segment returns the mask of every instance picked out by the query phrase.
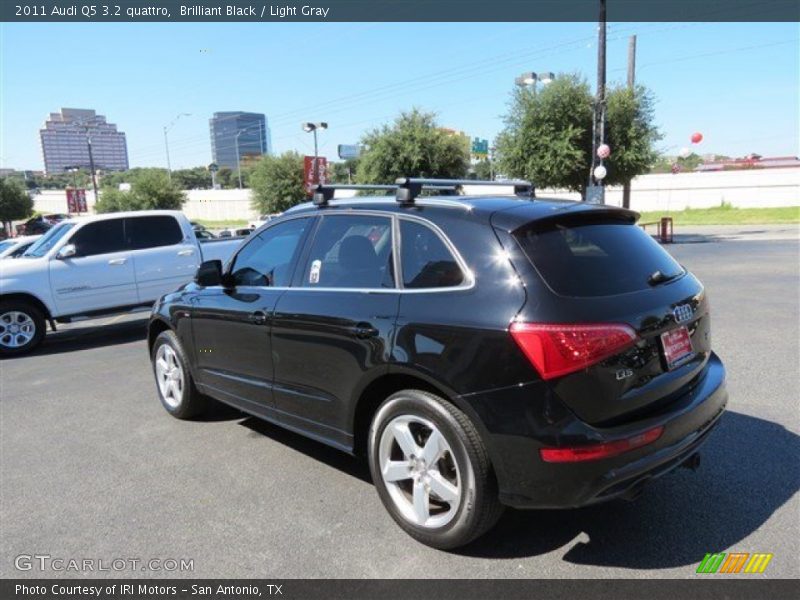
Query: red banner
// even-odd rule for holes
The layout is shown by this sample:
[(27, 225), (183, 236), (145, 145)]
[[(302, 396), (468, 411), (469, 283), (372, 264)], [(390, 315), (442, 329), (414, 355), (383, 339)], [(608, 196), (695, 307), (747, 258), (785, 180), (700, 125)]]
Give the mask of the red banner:
[(311, 194), (315, 186), (320, 183), (327, 183), (327, 159), (324, 157), (317, 157), (315, 170), (315, 158), (312, 156), (304, 156), (304, 185), (307, 192)]
[(88, 212), (88, 209), (86, 199), (86, 189), (67, 188), (66, 191), (68, 213), (77, 213)]

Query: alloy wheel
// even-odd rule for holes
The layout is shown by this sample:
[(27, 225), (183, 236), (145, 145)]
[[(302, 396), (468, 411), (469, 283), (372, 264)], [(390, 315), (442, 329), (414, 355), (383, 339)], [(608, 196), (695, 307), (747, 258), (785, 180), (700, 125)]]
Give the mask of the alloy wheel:
[(11, 349), (19, 348), (29, 343), (34, 337), (36, 333), (36, 325), (31, 316), (24, 312), (18, 311), (9, 311), (0, 315), (0, 346)]
[(378, 461), (383, 481), (392, 501), (404, 518), (415, 525), (431, 529), (445, 526), (453, 520), (460, 505), (463, 489), (459, 468), (450, 444), (433, 422), (413, 415), (401, 415), (389, 422), (382, 432), (378, 452)]
[(166, 404), (171, 408), (177, 408), (181, 402), (184, 388), (184, 377), (183, 368), (174, 349), (170, 346), (166, 344), (162, 344), (157, 350), (155, 363), (156, 377), (160, 392)]

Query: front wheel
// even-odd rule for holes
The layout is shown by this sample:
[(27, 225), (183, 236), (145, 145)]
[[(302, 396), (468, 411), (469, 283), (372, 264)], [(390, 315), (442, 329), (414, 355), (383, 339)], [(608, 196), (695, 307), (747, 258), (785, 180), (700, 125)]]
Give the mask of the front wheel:
[(168, 330), (159, 334), (153, 345), (151, 357), (159, 398), (165, 409), (173, 416), (180, 419), (188, 419), (198, 415), (206, 409), (206, 398), (200, 394), (194, 385), (188, 366), (188, 362), (182, 346), (175, 333)]
[(404, 390), (389, 397), (375, 414), (369, 433), (369, 462), (373, 480), (383, 504), (394, 519), (408, 534), (424, 544), (442, 549), (452, 549), (466, 544), (484, 533), (494, 525), (502, 512), (488, 454), (478, 432), (467, 416), (451, 404), (433, 394), (418, 390)]
[(25, 301), (5, 301), (0, 304), (0, 355), (9, 356), (23, 354), (32, 350), (40, 344), (46, 333), (46, 326), (45, 319), (40, 310)]

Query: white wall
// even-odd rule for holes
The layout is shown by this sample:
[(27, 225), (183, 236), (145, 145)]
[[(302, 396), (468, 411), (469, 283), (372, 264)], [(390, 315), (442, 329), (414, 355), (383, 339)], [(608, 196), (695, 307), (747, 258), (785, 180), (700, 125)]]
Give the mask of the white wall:
[[(632, 182), (631, 204), (633, 209), (641, 211), (674, 211), (686, 208), (706, 208), (718, 206), (724, 201), (740, 208), (800, 206), (800, 168), (782, 168), (698, 173), (658, 174), (640, 176)], [(183, 209), (189, 218), (215, 221), (228, 220), (252, 220), (258, 215), (250, 206), (250, 190), (189, 190), (188, 199)], [(43, 191), (34, 198), (35, 210), (42, 212), (67, 212), (65, 191)], [(537, 189), (538, 197), (580, 198), (577, 194), (565, 191)], [(607, 189), (606, 200), (607, 204), (622, 205), (622, 190), (618, 186)], [(497, 193), (497, 189), (474, 186), (467, 193)], [(90, 209), (94, 204), (94, 194), (87, 190), (87, 203)]]

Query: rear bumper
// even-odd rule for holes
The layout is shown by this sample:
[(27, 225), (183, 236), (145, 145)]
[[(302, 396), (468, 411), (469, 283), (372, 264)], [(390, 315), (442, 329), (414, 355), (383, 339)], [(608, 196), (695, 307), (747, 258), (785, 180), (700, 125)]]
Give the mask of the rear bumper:
[[(551, 399), (545, 399), (535, 412), (531, 411), (531, 393), (527, 392), (527, 409), (518, 416), (516, 431), (489, 431), (489, 446), (498, 476), (501, 502), (515, 508), (564, 508), (585, 506), (615, 498), (635, 496), (647, 482), (676, 468), (699, 449), (719, 422), (727, 402), (724, 367), (718, 357), (712, 354), (700, 379), (690, 391), (670, 404), (663, 412), (625, 425), (600, 429), (582, 422), (566, 409), (557, 409)], [(665, 427), (662, 436), (651, 444), (612, 458), (574, 463), (547, 463), (541, 460), (538, 450), (545, 446), (567, 445), (562, 440), (569, 439), (572, 446), (577, 439), (587, 444), (599, 443), (632, 437), (659, 426)], [(486, 412), (488, 404), (473, 398), (473, 405), (479, 413)], [(514, 400), (505, 400), (505, 410), (520, 403)], [(534, 414), (543, 409), (544, 415)]]

